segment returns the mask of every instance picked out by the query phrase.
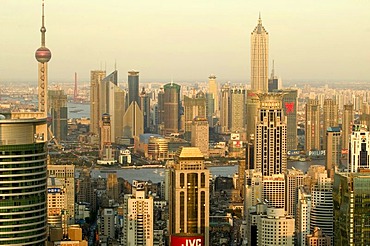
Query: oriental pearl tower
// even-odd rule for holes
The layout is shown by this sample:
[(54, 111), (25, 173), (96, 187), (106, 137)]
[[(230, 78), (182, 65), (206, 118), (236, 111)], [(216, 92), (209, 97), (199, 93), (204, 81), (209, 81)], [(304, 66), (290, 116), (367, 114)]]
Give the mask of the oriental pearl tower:
[(35, 57), (38, 62), (38, 111), (42, 113), (45, 118), (47, 117), (47, 102), (48, 80), (48, 62), (50, 61), (51, 57), (51, 52), (45, 45), (45, 37), (46, 29), (44, 25), (44, 0), (42, 2), (42, 25), (40, 30), (41, 34), (41, 47), (37, 49), (35, 53)]

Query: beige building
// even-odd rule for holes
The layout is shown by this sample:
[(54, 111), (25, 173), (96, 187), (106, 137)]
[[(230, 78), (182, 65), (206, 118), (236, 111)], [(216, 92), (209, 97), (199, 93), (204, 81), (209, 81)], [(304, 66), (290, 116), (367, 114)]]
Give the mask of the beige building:
[(268, 55), (269, 47), (268, 33), (262, 25), (261, 17), (259, 17), (258, 24), (255, 28), (251, 34), (251, 89), (257, 91), (264, 92), (268, 92), (268, 69), (269, 59)]
[(325, 149), (326, 151), (326, 144), (327, 140), (326, 131), (327, 131), (329, 127), (338, 127), (338, 104), (332, 99), (326, 99), (324, 100), (323, 111), (323, 135), (322, 133), (323, 139), (323, 144), (322, 149)]
[(329, 177), (333, 180), (334, 180), (334, 174), (336, 170), (338, 170), (339, 167), (341, 163), (341, 150), (342, 146), (341, 142), (342, 138), (342, 133), (339, 127), (329, 127), (326, 131), (326, 169), (328, 172)]
[(205, 246), (209, 246), (209, 177), (210, 173), (204, 164), (204, 157), (199, 148), (193, 147), (181, 147), (178, 151), (173, 161), (167, 162), (169, 186), (168, 184), (169, 200), (169, 235), (180, 234), (200, 234), (204, 236), (205, 242)]
[(349, 105), (344, 105), (343, 115), (342, 120), (342, 149), (344, 149), (348, 151), (349, 145), (349, 140), (352, 130), (352, 126), (354, 123), (354, 114), (353, 105), (351, 104)]
[(192, 123), (191, 130), (191, 145), (194, 147), (198, 147), (204, 156), (207, 157), (209, 156), (209, 127), (208, 122), (206, 118), (201, 118), (195, 117)]
[(240, 88), (235, 87), (230, 90), (230, 125), (229, 127), (231, 132), (244, 132), (245, 130), (245, 116), (246, 112), (245, 89), (242, 87), (238, 87)]
[(221, 96), (220, 115), (220, 122), (221, 132), (224, 133), (228, 133), (230, 128), (230, 120), (231, 116), (230, 111), (230, 86), (227, 82), (226, 84), (222, 85), (221, 90)]
[(106, 72), (101, 70), (93, 70), (95, 71), (91, 71), (90, 78), (90, 132), (91, 132), (96, 135), (99, 135), (100, 131), (99, 124), (101, 117), (102, 113), (100, 110), (100, 102), (101, 104), (100, 95), (100, 86), (101, 82), (106, 75)]
[(306, 116), (305, 123), (305, 147), (306, 151), (316, 150), (320, 150), (320, 110), (319, 101), (317, 100), (309, 99), (306, 105), (305, 112)]
[(123, 137), (126, 138), (130, 138), (139, 137), (139, 135), (144, 133), (144, 122), (143, 113), (138, 105), (135, 100), (128, 108), (125, 113), (123, 119)]
[(123, 212), (124, 214), (123, 237), (123, 241), (124, 245), (137, 246), (153, 246), (154, 232), (154, 212), (153, 197), (147, 195), (145, 191), (145, 182), (142, 182), (134, 180), (133, 183), (133, 189), (132, 194), (125, 195)]
[(75, 166), (72, 164), (69, 165), (49, 165), (47, 166), (48, 174), (49, 177), (55, 177), (56, 180), (63, 186), (65, 190), (65, 194), (64, 203), (62, 207), (62, 210), (64, 210), (66, 214), (66, 218), (68, 225), (73, 224), (74, 222), (75, 207), (74, 209), (75, 201)]
[(247, 94), (246, 101), (247, 99), (246, 108), (246, 136), (249, 143), (253, 138), (254, 140), (255, 129), (258, 112), (260, 105), (260, 101), (256, 91), (251, 90), (247, 90)]
[(212, 74), (209, 77), (208, 86), (209, 84), (209, 93), (213, 96), (214, 102), (214, 113), (213, 111), (214, 116), (219, 117), (219, 97), (218, 84), (216, 80), (216, 76)]
[(119, 197), (118, 183), (117, 174), (118, 173), (108, 173), (107, 178), (107, 194), (109, 199), (112, 199), (117, 202)]
[(267, 176), (263, 176), (263, 186), (262, 201), (266, 202), (269, 206), (277, 208), (285, 208), (285, 195), (286, 191), (285, 182), (285, 178), (283, 174), (273, 174), (275, 175)]
[(192, 136), (192, 125), (194, 118), (198, 117), (201, 118), (206, 118), (206, 99), (205, 94), (201, 91), (200, 91), (193, 97), (184, 96), (184, 103), (185, 125), (185, 139), (190, 140)]
[(49, 229), (54, 227), (58, 228), (62, 228), (66, 226), (66, 202), (67, 196), (65, 187), (60, 180), (53, 177), (48, 177), (47, 196), (47, 201), (48, 223)]
[(331, 246), (331, 240), (329, 236), (327, 236), (323, 235), (321, 228), (315, 227), (313, 232), (309, 235), (307, 235), (307, 246)]
[(275, 245), (283, 245), (294, 246), (294, 226), (295, 222), (294, 218), (286, 215), (283, 208), (277, 209), (279, 208), (267, 208), (267, 214), (259, 216), (257, 223), (258, 237), (258, 246)]
[(297, 245), (306, 245), (307, 235), (310, 234), (310, 226), (311, 204), (311, 194), (310, 190), (306, 187), (301, 186), (298, 190), (298, 194), (297, 209), (295, 219), (296, 219), (295, 224), (296, 235)]
[(287, 169), (285, 173), (286, 191), (286, 196), (285, 209), (287, 213), (287, 215), (292, 216), (295, 218), (297, 209), (297, 192), (299, 187), (303, 185), (305, 185), (305, 175), (302, 170), (292, 169)]

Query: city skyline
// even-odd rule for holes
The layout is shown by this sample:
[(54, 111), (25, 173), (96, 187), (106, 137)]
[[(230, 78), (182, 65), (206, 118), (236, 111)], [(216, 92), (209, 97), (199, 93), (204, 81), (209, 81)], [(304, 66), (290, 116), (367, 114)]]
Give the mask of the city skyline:
[[(370, 24), (366, 11), (370, 6), (370, 2), (358, 1), (354, 3), (327, 1), (314, 4), (308, 1), (292, 4), (287, 0), (277, 2), (263, 1), (256, 5), (251, 5), (247, 2), (238, 0), (225, 2), (219, 1), (189, 1), (185, 4), (175, 1), (163, 1), (159, 4), (145, 0), (128, 4), (119, 1), (109, 0), (103, 4), (93, 1), (88, 5), (67, 0), (62, 2), (46, 1), (47, 44), (55, 55), (50, 64), (50, 82), (66, 82), (73, 81), (75, 71), (81, 80), (88, 80), (90, 70), (105, 68), (109, 71), (114, 70), (115, 64), (122, 74), (132, 69), (141, 71), (141, 81), (146, 82), (150, 80), (179, 81), (197, 80), (206, 81), (209, 74), (214, 73), (220, 82), (229, 80), (250, 84), (250, 34), (257, 23), (260, 11), (262, 20), (270, 35), (270, 66), (274, 59), (276, 74), (286, 81), (293, 80), (367, 80), (370, 74), (363, 64), (370, 62), (370, 51), (364, 47), (370, 40)], [(36, 81), (34, 51), (39, 45), (40, 1), (16, 1), (4, 0), (2, 4), (0, 21), (3, 27), (1, 31), (3, 54), (0, 60), (0, 83), (10, 81)], [(66, 8), (69, 11), (58, 11)]]

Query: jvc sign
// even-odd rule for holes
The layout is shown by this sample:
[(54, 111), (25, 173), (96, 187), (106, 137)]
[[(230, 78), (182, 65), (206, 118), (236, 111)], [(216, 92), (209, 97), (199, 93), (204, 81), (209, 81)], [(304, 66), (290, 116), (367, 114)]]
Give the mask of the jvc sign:
[(203, 236), (194, 236), (178, 235), (175, 235), (171, 236), (171, 246), (204, 246), (203, 241)]

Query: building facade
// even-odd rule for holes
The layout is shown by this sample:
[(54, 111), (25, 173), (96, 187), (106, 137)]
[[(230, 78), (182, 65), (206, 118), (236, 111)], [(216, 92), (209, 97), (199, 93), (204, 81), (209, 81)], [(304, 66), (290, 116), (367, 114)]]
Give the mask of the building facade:
[(305, 112), (306, 117), (305, 122), (305, 147), (306, 151), (316, 150), (320, 150), (320, 110), (319, 101), (317, 100), (309, 99), (306, 105)]

